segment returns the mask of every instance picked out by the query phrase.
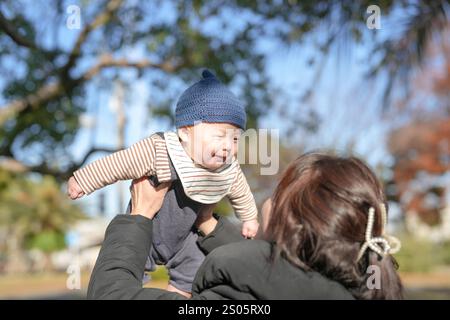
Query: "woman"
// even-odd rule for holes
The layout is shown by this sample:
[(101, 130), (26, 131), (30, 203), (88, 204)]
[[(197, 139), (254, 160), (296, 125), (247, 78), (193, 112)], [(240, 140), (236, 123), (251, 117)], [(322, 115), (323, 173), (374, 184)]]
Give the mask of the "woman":
[[(270, 202), (266, 203), (264, 215), (268, 217), (259, 240), (243, 240), (237, 229), (224, 218), (211, 218), (211, 208), (206, 208), (197, 221), (200, 234), (198, 245), (208, 255), (197, 273), (193, 286), (193, 299), (402, 299), (402, 286), (396, 270), (397, 264), (390, 254), (399, 249), (399, 241), (384, 234), (386, 218), (386, 201), (379, 182), (371, 170), (361, 161), (355, 158), (343, 158), (317, 153), (312, 153), (301, 156), (291, 164), (283, 175)], [(159, 209), (168, 186), (162, 186), (155, 190), (144, 179), (134, 184), (132, 194), (134, 210), (131, 215), (119, 215), (111, 223), (106, 232), (104, 243), (92, 275), (87, 298), (99, 299), (183, 299), (181, 295), (160, 289), (142, 288), (142, 279), (146, 257), (151, 242), (152, 220)], [(367, 271), (379, 270), (379, 287), (368, 285), (372, 273)]]

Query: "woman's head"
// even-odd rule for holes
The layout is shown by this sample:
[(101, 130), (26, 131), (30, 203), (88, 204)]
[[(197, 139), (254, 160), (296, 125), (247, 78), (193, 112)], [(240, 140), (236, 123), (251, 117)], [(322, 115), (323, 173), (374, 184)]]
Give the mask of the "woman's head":
[[(397, 274), (395, 261), (389, 254), (383, 257), (371, 250), (366, 250), (361, 259), (357, 261), (358, 254), (365, 239), (365, 234), (368, 221), (368, 213), (371, 206), (376, 211), (372, 233), (374, 237), (381, 236), (382, 230), (382, 205), (387, 203), (380, 183), (372, 171), (360, 160), (354, 157), (346, 158), (319, 153), (310, 153), (301, 156), (290, 165), (284, 174), (272, 198), (271, 214), (265, 233), (266, 238), (277, 243), (276, 249), (291, 262), (307, 270), (314, 270), (331, 279), (338, 281), (351, 291), (356, 298), (401, 298), (401, 284)], [(371, 274), (365, 273), (370, 265), (380, 266), (381, 288), (372, 290), (367, 287), (367, 279)]]

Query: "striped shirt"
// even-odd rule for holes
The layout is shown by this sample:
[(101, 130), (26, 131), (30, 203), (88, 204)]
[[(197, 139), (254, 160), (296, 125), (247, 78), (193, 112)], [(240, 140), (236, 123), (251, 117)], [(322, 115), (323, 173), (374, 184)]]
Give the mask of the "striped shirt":
[(74, 176), (85, 194), (89, 194), (96, 190), (121, 180), (136, 179), (145, 176), (156, 176), (159, 182), (171, 181), (170, 160), (171, 160), (187, 196), (195, 201), (206, 204), (216, 203), (225, 197), (229, 199), (237, 217), (242, 221), (249, 221), (257, 218), (257, 208), (249, 186), (237, 160), (233, 159), (232, 163), (217, 170), (211, 171), (195, 165), (182, 146), (176, 133), (172, 132), (166, 132), (163, 139), (156, 134), (134, 144), (130, 148), (119, 151), (98, 160), (74, 172)]

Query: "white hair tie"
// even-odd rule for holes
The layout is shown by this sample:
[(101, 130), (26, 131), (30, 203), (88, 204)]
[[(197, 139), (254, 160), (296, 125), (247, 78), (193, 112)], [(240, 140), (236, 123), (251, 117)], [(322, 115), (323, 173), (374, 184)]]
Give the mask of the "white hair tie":
[(359, 261), (367, 249), (368, 248), (375, 252), (381, 256), (397, 253), (401, 249), (401, 244), (400, 240), (392, 236), (385, 235), (385, 228), (387, 221), (387, 214), (385, 204), (380, 204), (382, 223), (381, 237), (372, 237), (373, 227), (375, 219), (375, 210), (372, 206), (369, 210), (368, 215), (368, 221), (366, 230), (365, 235), (365, 241), (362, 246), (357, 257), (357, 261)]

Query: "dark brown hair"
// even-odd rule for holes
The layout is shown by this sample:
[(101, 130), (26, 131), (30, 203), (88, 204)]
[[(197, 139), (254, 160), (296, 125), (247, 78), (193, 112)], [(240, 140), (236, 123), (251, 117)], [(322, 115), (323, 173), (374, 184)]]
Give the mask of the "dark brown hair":
[[(380, 236), (382, 231), (380, 203), (387, 206), (381, 185), (373, 172), (360, 160), (354, 157), (346, 158), (319, 153), (308, 153), (297, 158), (284, 173), (272, 199), (272, 207), (268, 226), (263, 236), (268, 240), (276, 242), (274, 256), (281, 254), (292, 263), (307, 271), (313, 270), (332, 280), (339, 282), (351, 292), (357, 299), (403, 299), (401, 282), (396, 270), (398, 266), (394, 258), (390, 254), (382, 257), (368, 248), (360, 260), (356, 262), (358, 253), (365, 240), (365, 232), (368, 220), (369, 207), (375, 208), (375, 221), (372, 236)], [(368, 278), (372, 273), (365, 273), (371, 264), (380, 267), (381, 289), (369, 289), (367, 285)]]

